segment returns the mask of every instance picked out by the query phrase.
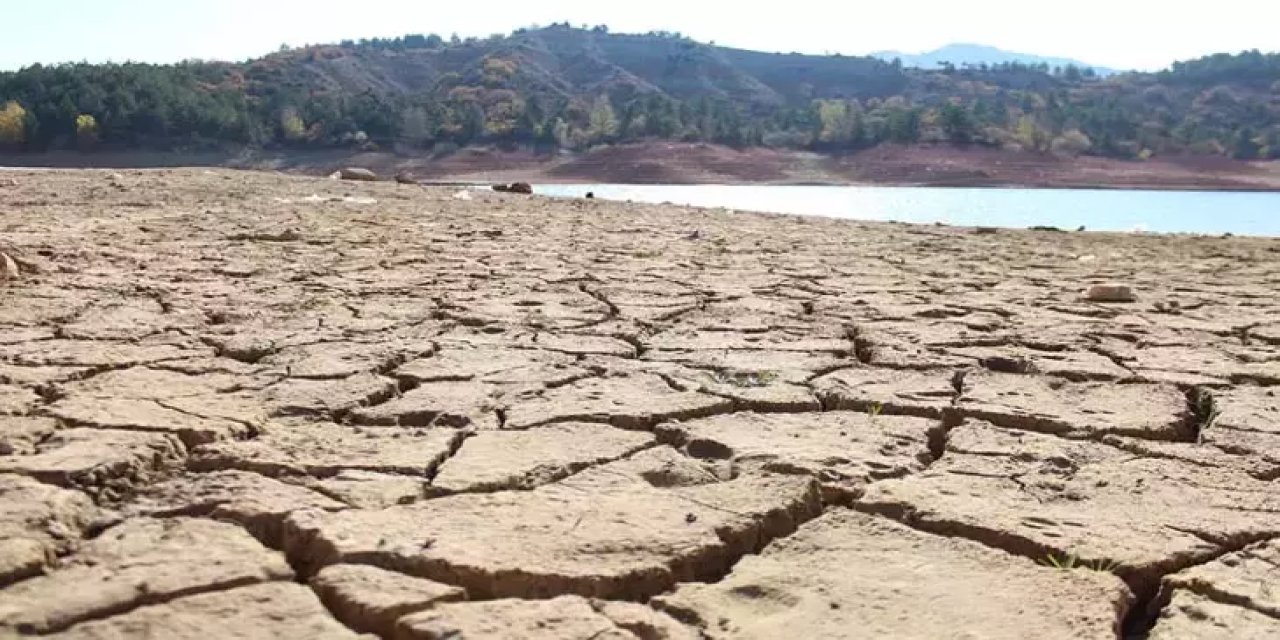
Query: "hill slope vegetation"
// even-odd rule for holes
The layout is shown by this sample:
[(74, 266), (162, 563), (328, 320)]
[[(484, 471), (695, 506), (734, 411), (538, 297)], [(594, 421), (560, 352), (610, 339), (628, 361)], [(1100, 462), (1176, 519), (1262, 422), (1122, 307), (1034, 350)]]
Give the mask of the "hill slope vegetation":
[(1179, 64), (1159, 74), (1130, 73), (1104, 78), (1081, 68), (1008, 63), (936, 70), (912, 69), (873, 58), (762, 53), (701, 44), (672, 33), (627, 35), (556, 25), (486, 39), (452, 40), (426, 35), (295, 48), (242, 63), (191, 62), (174, 65), (127, 64), (35, 66), (0, 75), (0, 149), (37, 152), (58, 148), (183, 150), (253, 148), (448, 150), (467, 145), (573, 149), (644, 140), (711, 142), (740, 147), (762, 146), (842, 153), (885, 143), (979, 145), (1031, 152), (1141, 159), (1157, 155), (1226, 155), (1244, 159), (1280, 158), (1280, 55), (1255, 52), (1215, 56)]

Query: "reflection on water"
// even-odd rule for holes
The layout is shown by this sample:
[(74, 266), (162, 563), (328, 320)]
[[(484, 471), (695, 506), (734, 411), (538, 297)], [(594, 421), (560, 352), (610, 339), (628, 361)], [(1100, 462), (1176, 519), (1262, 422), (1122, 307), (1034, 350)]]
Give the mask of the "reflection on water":
[(916, 187), (661, 185), (538, 185), (538, 194), (580, 197), (591, 191), (599, 198), (784, 213), (827, 216), (838, 218), (1021, 228), (1033, 226), (1052, 226), (1073, 230), (1084, 225), (1088, 230), (1171, 232), (1280, 236), (1280, 193), (1250, 193), (1181, 191), (939, 188)]

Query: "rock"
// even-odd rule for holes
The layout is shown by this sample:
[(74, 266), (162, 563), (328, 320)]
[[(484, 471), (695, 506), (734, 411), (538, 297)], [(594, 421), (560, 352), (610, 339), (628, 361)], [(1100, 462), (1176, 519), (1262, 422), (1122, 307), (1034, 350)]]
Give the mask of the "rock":
[(163, 638), (167, 640), (208, 640), (211, 636), (249, 640), (275, 640), (281, 638), (306, 638), (310, 640), (355, 640), (361, 637), (333, 618), (309, 588), (289, 582), (272, 582), (180, 598), (167, 603), (143, 607), (105, 619), (84, 622), (59, 633), (43, 636), (52, 640), (111, 640), (125, 638)]
[(494, 191), (529, 195), (533, 194), (533, 188), (529, 183), (523, 182), (516, 182), (509, 184), (499, 184), (492, 187)]
[(15, 260), (6, 253), (0, 252), (0, 282), (19, 279), (20, 274), (20, 270)]
[(516, 600), (500, 600), (472, 603), (449, 603), (403, 618), (396, 629), (396, 640), (444, 640), (452, 638), (482, 638), (498, 640), (522, 640), (526, 638), (546, 638), (620, 640), (695, 640), (701, 636), (694, 630), (661, 613), (636, 603), (590, 600), (575, 596), (564, 596), (542, 601)]
[(293, 573), (281, 555), (262, 546), (238, 526), (201, 519), (181, 518), (170, 520), (135, 518), (120, 524), (84, 545), (68, 565), (0, 592), (0, 629), (42, 634), (63, 630), (77, 623), (152, 604), (164, 603), (181, 597), (262, 582), (292, 579)]
[(368, 566), (343, 564), (326, 567), (309, 581), (321, 600), (336, 617), (348, 626), (360, 632), (376, 634), (389, 639), (395, 634), (397, 621), (405, 616), (443, 603), (466, 600), (466, 593), (463, 589)]
[(346, 180), (371, 182), (379, 180), (377, 174), (368, 169), (352, 167), (342, 169), (338, 172), (340, 179)]
[(745, 557), (724, 579), (710, 584), (681, 584), (672, 594), (655, 597), (653, 605), (679, 619), (696, 623), (709, 638), (830, 638), (849, 637), (923, 639), (933, 638), (1062, 639), (1116, 637), (1133, 598), (1119, 578), (1095, 571), (1057, 571), (967, 540), (931, 535), (884, 519), (837, 509), (801, 527), (795, 534), (772, 543), (761, 555)]
[(774, 538), (788, 533), (820, 511), (818, 493), (809, 479), (792, 477), (745, 477), (727, 482), (663, 489), (619, 475), (606, 465), (570, 478), (577, 483), (547, 485), (531, 491), (456, 495), (375, 511), (330, 512), (306, 511), (288, 517), (284, 545), (291, 559), (314, 568), (355, 561), (464, 587), (473, 600), (509, 597), (540, 598), (569, 594), (616, 599), (645, 598), (669, 589), (678, 581), (706, 579), (724, 572), (743, 554), (756, 552)]
[(1113, 284), (1095, 284), (1086, 289), (1083, 295), (1084, 299), (1094, 302), (1117, 303), (1115, 302), (1124, 303), (1136, 301), (1136, 296), (1131, 286), (1124, 284)]
[(398, 172), (395, 177), (395, 181), (399, 184), (415, 185), (419, 184), (418, 180), (408, 173), (404, 172)]

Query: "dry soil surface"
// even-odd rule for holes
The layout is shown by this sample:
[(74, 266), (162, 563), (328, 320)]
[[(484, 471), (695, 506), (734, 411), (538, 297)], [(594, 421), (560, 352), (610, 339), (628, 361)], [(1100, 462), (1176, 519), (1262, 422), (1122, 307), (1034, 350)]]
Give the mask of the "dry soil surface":
[[(683, 638), (1280, 638), (1280, 240), (1039, 232), (894, 225), (356, 183), (227, 171), (159, 170), (132, 172), (10, 172), (0, 175), (0, 251), (9, 256), (0, 290), (0, 635), (69, 638)], [(1114, 281), (1133, 287), (1136, 302), (1101, 304), (1080, 298), (1091, 284)]]

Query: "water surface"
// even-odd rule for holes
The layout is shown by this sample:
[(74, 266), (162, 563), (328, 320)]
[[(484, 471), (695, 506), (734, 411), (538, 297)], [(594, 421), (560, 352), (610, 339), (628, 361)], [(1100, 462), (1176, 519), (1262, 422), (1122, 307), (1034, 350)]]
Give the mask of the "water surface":
[(1051, 226), (1073, 230), (1083, 226), (1090, 230), (1280, 236), (1280, 193), (1124, 190), (933, 188), (925, 187), (680, 185), (583, 184), (579, 185), (538, 185), (537, 191), (544, 195), (580, 197), (591, 191), (599, 198), (650, 203), (665, 203), (755, 211), (813, 215), (851, 219), (1019, 228), (1034, 226)]

